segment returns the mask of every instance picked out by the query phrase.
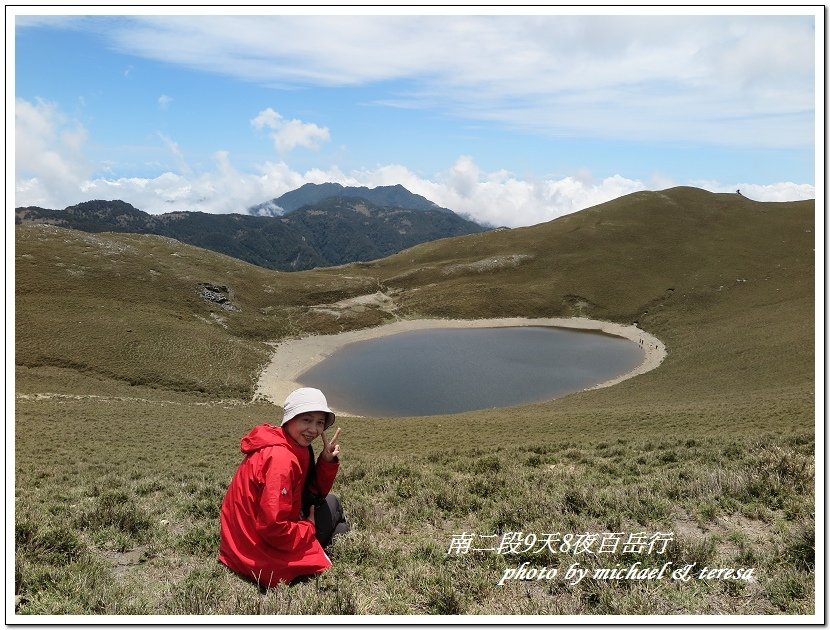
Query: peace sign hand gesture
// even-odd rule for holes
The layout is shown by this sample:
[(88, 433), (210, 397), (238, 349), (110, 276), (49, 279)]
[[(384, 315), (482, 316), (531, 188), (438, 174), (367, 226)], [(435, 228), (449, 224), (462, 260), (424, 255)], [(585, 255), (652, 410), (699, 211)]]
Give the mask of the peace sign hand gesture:
[(324, 446), (321, 455), (324, 460), (328, 462), (332, 462), (338, 458), (340, 451), (340, 445), (336, 443), (341, 430), (339, 426), (334, 435), (329, 442), (326, 438), (325, 431), (321, 435)]

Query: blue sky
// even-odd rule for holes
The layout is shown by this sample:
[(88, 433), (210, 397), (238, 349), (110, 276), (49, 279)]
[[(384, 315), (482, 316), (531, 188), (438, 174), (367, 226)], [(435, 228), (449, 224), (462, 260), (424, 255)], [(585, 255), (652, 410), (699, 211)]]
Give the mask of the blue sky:
[(816, 139), (817, 57), (817, 6), (800, 15), (787, 8), (776, 15), (643, 15), (375, 15), (276, 15), (274, 7), (254, 10), (271, 15), (209, 15), (203, 7), (181, 8), (192, 15), (128, 15), (125, 8), (109, 8), (123, 15), (46, 15), (57, 7), (15, 7), (14, 39), (7, 38), (7, 59), (14, 55), (14, 204), (59, 208), (90, 199), (121, 199), (151, 213), (185, 210), (236, 213), (312, 181), (371, 186), (399, 184), (483, 223), (514, 226), (534, 224), (639, 190), (690, 184), (718, 192), (739, 189), (750, 198), (775, 201), (816, 197)]

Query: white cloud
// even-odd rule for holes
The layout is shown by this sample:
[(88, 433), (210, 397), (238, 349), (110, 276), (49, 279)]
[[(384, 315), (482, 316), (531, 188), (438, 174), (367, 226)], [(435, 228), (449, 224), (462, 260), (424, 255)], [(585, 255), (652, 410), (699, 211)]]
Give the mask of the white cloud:
[(192, 173), (192, 170), (187, 161), (181, 149), (177, 143), (165, 135), (160, 132), (157, 134), (167, 148), (173, 156), (179, 171), (183, 174), (188, 175)]
[(449, 168), (448, 180), (451, 190), (463, 197), (471, 195), (479, 181), (480, 177), (480, 173), (479, 169), (470, 156), (462, 156)]
[(77, 199), (78, 185), (92, 174), (92, 168), (84, 157), (83, 150), (88, 134), (85, 128), (78, 122), (70, 119), (62, 113), (56, 104), (42, 100), (31, 102), (18, 98), (15, 102), (15, 154), (16, 188), (27, 200), (26, 205), (40, 205), (46, 207), (65, 207), (59, 204), (65, 199)]
[(257, 129), (262, 129), (263, 127), (267, 127), (271, 129), (277, 129), (281, 126), (283, 118), (278, 112), (269, 107), (258, 114), (255, 118), (251, 120), (251, 124)]
[(273, 136), (275, 145), (280, 152), (287, 152), (299, 146), (315, 149), (319, 147), (321, 143), (330, 140), (329, 129), (319, 127), (312, 123), (303, 123), (298, 120), (294, 119), (289, 121)]
[(173, 98), (167, 95), (163, 94), (158, 97), (157, 101), (160, 109), (165, 110), (169, 107), (169, 105), (173, 100)]
[[(538, 133), (626, 139), (689, 140), (735, 146), (804, 147), (813, 144), (815, 29), (812, 16), (776, 15), (697, 15), (370, 16), (144, 16), (107, 23), (106, 34), (122, 51), (267, 85), (290, 86), (356, 86), (398, 81), (397, 92), (382, 101), (386, 105), (435, 108), (465, 118), (493, 121)], [(324, 139), (319, 128), (298, 129), (282, 140), (282, 147), (307, 146)], [(300, 130), (302, 142), (291, 139)]]
[(744, 195), (758, 201), (777, 202), (782, 202), (796, 200), (814, 199), (816, 196), (815, 186), (804, 184), (798, 184), (791, 182), (783, 182), (772, 185), (744, 184), (738, 184), (736, 189), (740, 189)]
[(267, 108), (259, 113), (256, 117), (251, 120), (251, 125), (256, 129), (260, 130), (267, 127), (273, 131), (270, 135), (276, 151), (282, 155), (300, 146), (316, 150), (321, 144), (330, 140), (330, 133), (328, 128), (320, 127), (313, 123), (305, 123), (297, 119), (287, 120), (271, 108)]
[(411, 190), (427, 197), (439, 204), (471, 217), (480, 222), (499, 226), (516, 227), (541, 223), (618, 197), (645, 188), (644, 183), (617, 175), (593, 184), (578, 177), (566, 177), (555, 179), (521, 180), (504, 171), (489, 173), (466, 181), (463, 191), (459, 190), (456, 183), (459, 163), (464, 164), (467, 173), (478, 172), (468, 156), (455, 163), (438, 182), (410, 182)]
[(800, 200), (815, 199), (816, 191), (814, 186), (806, 184), (799, 184), (791, 182), (782, 182), (770, 184), (737, 183), (733, 185), (726, 185), (722, 183), (708, 180), (704, 181), (697, 180), (689, 183), (689, 185), (704, 188), (713, 192), (734, 192), (738, 190), (746, 197), (757, 201), (772, 202), (780, 202)]

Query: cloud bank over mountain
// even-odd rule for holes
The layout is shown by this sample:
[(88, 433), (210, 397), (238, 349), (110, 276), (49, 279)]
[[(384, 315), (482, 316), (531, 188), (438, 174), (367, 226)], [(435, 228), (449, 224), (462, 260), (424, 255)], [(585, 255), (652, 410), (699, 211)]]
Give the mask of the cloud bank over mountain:
[[(343, 173), (339, 168), (295, 170), (285, 160), (265, 161), (255, 171), (243, 172), (233, 165), (232, 156), (224, 151), (215, 151), (211, 168), (197, 171), (187, 164), (177, 144), (165, 136), (160, 137), (179, 165), (176, 172), (168, 170), (153, 178), (95, 176), (84, 152), (87, 135), (83, 126), (51, 103), (17, 100), (16, 164), (33, 175), (17, 182), (15, 205), (61, 208), (91, 199), (120, 199), (151, 213), (186, 210), (216, 213), (244, 212), (246, 208), (271, 199), (310, 182), (372, 187), (399, 184), (414, 192), (483, 224), (513, 227), (536, 224), (640, 190), (665, 188), (675, 185), (692, 185), (716, 192), (732, 192), (739, 187), (746, 196), (763, 202), (815, 198), (815, 187), (787, 182), (771, 185), (758, 185), (745, 182), (674, 181), (664, 177), (643, 181), (618, 175), (594, 180), (588, 172), (557, 178), (525, 179), (503, 170), (484, 173), (471, 156), (463, 155), (429, 178), (418, 175), (402, 164), (387, 164)], [(276, 112), (258, 114), (259, 127), (279, 135), (289, 124)], [(318, 131), (312, 130), (305, 141), (323, 137)], [(283, 143), (301, 142), (301, 134)]]

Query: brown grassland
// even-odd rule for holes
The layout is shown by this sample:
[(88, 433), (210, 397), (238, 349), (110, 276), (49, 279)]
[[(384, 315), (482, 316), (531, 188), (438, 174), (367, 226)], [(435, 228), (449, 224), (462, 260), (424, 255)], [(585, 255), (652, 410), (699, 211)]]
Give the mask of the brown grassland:
[[(767, 203), (689, 188), (632, 194), (542, 225), (430, 242), (382, 260), (296, 273), (270, 271), (165, 238), (120, 234), (90, 234), (48, 226), (17, 226), (15, 241), (15, 405), (14, 430), (15, 608), (18, 615), (319, 615), (639, 615), (712, 614), (811, 615), (815, 613), (815, 202)], [(424, 418), (340, 418), (343, 465), (335, 486), (354, 529), (334, 544), (332, 569), (314, 581), (261, 593), (216, 563), (219, 504), (240, 457), (239, 438), (257, 423), (280, 420), (282, 410), (254, 397), (255, 382), (276, 340), (373, 326), (397, 318), (569, 317), (580, 316), (637, 325), (664, 341), (669, 355), (658, 369), (606, 389), (584, 392), (540, 404)], [(673, 532), (666, 554), (494, 553), (447, 553), (458, 534)], [(534, 567), (626, 568), (629, 564), (754, 568), (753, 579), (633, 580), (509, 580), (497, 585), (505, 570), (527, 561)], [(337, 311), (311, 307), (380, 292), (388, 302)], [(201, 283), (225, 286), (237, 310), (227, 310), (199, 295)]]

